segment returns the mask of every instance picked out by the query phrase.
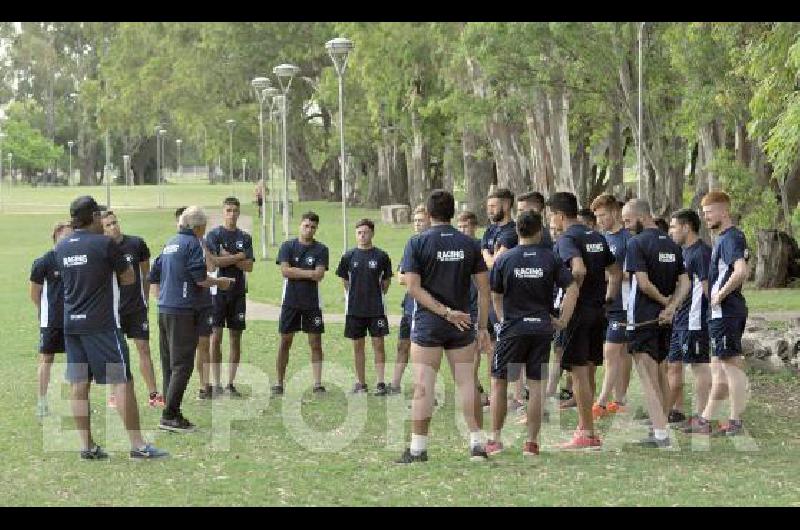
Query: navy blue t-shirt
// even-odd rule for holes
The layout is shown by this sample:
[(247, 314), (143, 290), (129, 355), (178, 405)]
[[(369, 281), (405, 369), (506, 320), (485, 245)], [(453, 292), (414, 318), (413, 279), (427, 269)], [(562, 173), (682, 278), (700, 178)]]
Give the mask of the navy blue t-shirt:
[[(616, 232), (606, 232), (604, 235), (614, 256), (615, 260), (620, 266), (624, 270), (625, 259), (627, 243), (631, 236), (630, 232), (626, 228), (622, 228)], [(623, 311), (627, 309), (630, 287), (629, 282), (623, 281), (619, 292), (615, 298), (613, 303), (609, 309), (611, 311)]]
[(127, 235), (123, 235), (122, 240), (119, 244), (120, 248), (128, 263), (133, 266), (135, 277), (135, 283), (129, 286), (120, 286), (120, 316), (139, 311), (146, 310), (146, 301), (147, 293), (144, 293), (142, 282), (140, 266), (140, 262), (150, 260), (150, 251), (143, 239), (136, 236)]
[(160, 313), (171, 314), (187, 314), (193, 312), (198, 306), (204, 289), (196, 283), (206, 280), (207, 270), (202, 248), (199, 240), (191, 229), (182, 228), (167, 243), (162, 251), (159, 262), (160, 288), (158, 303)]
[[(749, 255), (745, 236), (741, 230), (732, 226), (721, 233), (714, 244), (709, 271), (709, 278), (710, 298), (714, 296), (727, 282), (733, 273), (735, 262), (739, 259), (748, 259)], [(748, 311), (745, 299), (742, 294), (740, 286), (734, 291), (727, 295), (719, 306), (712, 306), (710, 319), (733, 317), (746, 318)]]
[(518, 243), (518, 236), (516, 232), (516, 222), (512, 220), (504, 225), (500, 226), (496, 224), (491, 224), (484, 233), (481, 240), (481, 248), (489, 251), (490, 255), (494, 256), (496, 250), (501, 247), (508, 249), (516, 247)]
[(63, 284), (64, 296), (64, 334), (91, 334), (112, 331), (119, 327), (119, 288), (117, 274), (125, 272), (129, 265), (117, 244), (108, 236), (92, 233), (85, 229), (77, 229), (68, 237), (61, 240), (54, 249)]
[(531, 334), (552, 334), (553, 328), (550, 316), (553, 302), (552, 295), (554, 287), (567, 288), (573, 280), (571, 272), (546, 244), (521, 245), (499, 256), (490, 274), (491, 288), (493, 292), (503, 294), (503, 313), (504, 318), (498, 339)]
[(342, 256), (336, 272), (337, 276), (349, 281), (349, 289), (347, 294), (346, 315), (365, 318), (386, 316), (382, 284), (384, 280), (390, 278), (393, 274), (390, 257), (383, 250), (374, 247), (369, 249), (352, 248)]
[(691, 289), (690, 294), (684, 301), (676, 312), (673, 321), (673, 329), (680, 330), (707, 330), (707, 319), (708, 299), (703, 290), (702, 282), (708, 279), (708, 273), (711, 256), (711, 247), (699, 238), (694, 244), (683, 249), (683, 260), (685, 270), (691, 281)]
[(51, 249), (33, 262), (30, 275), (30, 281), (42, 286), (42, 292), (40, 300), (40, 328), (64, 328), (64, 298), (61, 274), (57, 266), (55, 251)]
[(646, 228), (640, 233), (632, 237), (628, 243), (626, 253), (626, 270), (631, 276), (631, 297), (629, 301), (627, 317), (629, 323), (650, 321), (658, 318), (659, 314), (664, 308), (660, 303), (652, 299), (637, 288), (635, 272), (646, 272), (650, 281), (659, 291), (664, 296), (669, 297), (674, 293), (679, 276), (685, 272), (681, 248), (664, 232), (656, 228)]
[[(216, 256), (219, 256), (222, 248), (232, 255), (244, 252), (247, 259), (254, 260), (254, 256), (251, 236), (247, 233), (238, 228), (234, 230), (227, 230), (224, 226), (220, 225), (208, 232), (205, 237), (206, 242), (210, 252)], [(236, 279), (234, 283), (226, 291), (218, 291), (217, 294), (224, 293), (229, 297), (237, 297), (246, 293), (245, 272), (235, 265), (219, 268), (219, 276)]]
[[(313, 270), (318, 266), (324, 266), (324, 270), (328, 270), (329, 260), (329, 252), (327, 246), (315, 240), (309, 245), (302, 244), (297, 237), (283, 243), (280, 248), (276, 261), (279, 265), (285, 261), (289, 266), (305, 270)], [(307, 310), (321, 308), (321, 303), (318, 282), (304, 279), (290, 279), (284, 278), (284, 288), (282, 302), (283, 307)]]
[[(466, 313), (469, 313), (469, 290), (473, 274), (487, 271), (485, 263), (472, 239), (448, 224), (434, 226), (422, 233), (413, 236), (406, 244), (402, 261), (402, 271), (419, 274), (421, 278), (421, 285), (434, 299), (452, 309)], [(416, 304), (416, 311), (429, 311), (420, 304)]]
[(571, 269), (571, 259), (577, 257), (582, 258), (586, 269), (586, 275), (581, 285), (576, 307), (578, 309), (585, 306), (601, 306), (605, 303), (606, 287), (605, 268), (615, 262), (614, 256), (605, 237), (598, 232), (578, 223), (572, 225), (562, 233), (555, 245), (555, 252), (565, 265)]

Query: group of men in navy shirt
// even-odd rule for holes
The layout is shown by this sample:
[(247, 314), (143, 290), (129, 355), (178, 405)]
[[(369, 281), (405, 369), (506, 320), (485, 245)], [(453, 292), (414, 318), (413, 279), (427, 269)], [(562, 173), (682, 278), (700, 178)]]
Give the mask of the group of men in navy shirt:
[[(578, 415), (577, 430), (561, 449), (597, 449), (603, 445), (593, 423), (604, 416), (623, 411), (632, 358), (644, 389), (651, 430), (640, 446), (670, 448), (668, 422), (688, 433), (712, 434), (711, 420), (721, 401), (730, 396), (731, 419), (714, 432), (730, 436), (741, 434), (747, 382), (741, 355), (741, 338), (748, 311), (740, 290), (748, 271), (745, 236), (731, 222), (729, 197), (721, 192), (710, 192), (701, 202), (708, 227), (719, 232), (713, 250), (699, 238), (700, 218), (692, 209), (673, 213), (668, 234), (656, 226), (648, 202), (633, 198), (623, 205), (607, 194), (594, 199), (590, 208), (602, 233), (579, 221), (576, 196), (560, 191), (546, 200), (535, 191), (518, 198), (516, 220), (511, 219), (513, 193), (499, 188), (488, 197), (487, 211), (492, 222), (480, 241), (476, 240), (477, 216), (468, 212), (458, 216), (458, 230), (450, 224), (456, 208), (452, 193), (436, 189), (415, 213), (416, 233), (407, 243), (398, 269), (408, 292), (403, 304), (409, 356), (398, 360), (392, 382), (386, 385), (384, 337), (389, 333), (384, 297), (394, 273), (389, 255), (372, 244), (376, 226), (366, 218), (356, 224), (357, 246), (342, 255), (335, 273), (342, 280), (346, 298), (345, 336), (353, 341), (357, 380), (352, 393), (368, 393), (365, 375), (365, 337), (369, 333), (375, 355), (378, 396), (397, 394), (407, 359), (413, 364), (412, 440), (398, 463), (426, 462), (428, 429), (434, 405), (434, 385), (443, 352), (448, 356), (469, 435), (469, 458), (481, 461), (504, 450), (501, 433), (507, 412), (507, 381), (519, 381), (515, 401), (527, 400), (525, 456), (539, 454), (538, 435), (545, 408), (550, 351), (555, 337), (561, 349), (557, 369), (571, 372)], [(114, 385), (117, 406), (130, 435), (132, 458), (159, 458), (167, 454), (141, 439), (125, 336), (136, 342), (152, 406), (164, 406), (160, 428), (177, 432), (190, 432), (195, 426), (182, 416), (181, 405), (201, 337), (206, 337), (206, 354), (198, 358), (202, 400), (222, 392), (219, 377), (221, 327), (230, 328), (231, 352), (228, 393), (240, 395), (233, 385), (245, 318), (246, 273), (253, 270), (252, 238), (236, 227), (240, 204), (232, 197), (223, 204), (225, 223), (206, 234), (207, 215), (195, 206), (180, 213), (178, 232), (149, 267), (150, 251), (142, 239), (122, 233), (115, 213), (103, 210), (91, 197), (80, 197), (71, 204), (71, 226), (61, 223), (52, 233), (56, 247), (33, 263), (30, 293), (40, 312), (40, 396), (37, 414), (45, 416), (47, 382), (53, 353), (66, 350), (83, 459), (108, 457), (92, 440), (86, 403), (90, 381)], [(275, 397), (283, 394), (288, 355), (297, 330), (309, 336), (315, 393), (323, 393), (321, 336), (324, 331), (319, 286), (329, 265), (328, 248), (314, 238), (320, 218), (310, 211), (302, 216), (299, 237), (283, 243), (276, 259), (284, 279)], [(147, 282), (158, 285), (159, 333), (164, 395), (157, 393), (148, 346)], [(695, 379), (694, 415), (683, 416), (683, 364), (691, 364)], [(482, 353), (489, 353), (490, 399), (479, 385), (478, 367)], [(490, 404), (492, 428), (488, 439), (483, 429), (482, 402)], [(595, 369), (606, 362), (603, 384), (596, 402)], [(212, 386), (207, 364), (217, 369)]]

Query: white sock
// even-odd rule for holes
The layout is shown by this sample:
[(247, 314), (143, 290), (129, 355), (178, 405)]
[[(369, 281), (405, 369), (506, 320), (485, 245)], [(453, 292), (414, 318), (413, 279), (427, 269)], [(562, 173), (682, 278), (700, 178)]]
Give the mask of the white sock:
[(470, 433), (470, 449), (471, 449), (477, 446), (481, 446), (485, 445), (485, 435), (483, 431), (475, 431)]
[(426, 451), (427, 445), (427, 435), (418, 435), (412, 433), (411, 440), (410, 451), (412, 455), (416, 456), (420, 455), (424, 451)]
[(664, 429), (654, 429), (654, 435), (655, 439), (660, 440), (664, 440), (668, 438), (668, 430)]

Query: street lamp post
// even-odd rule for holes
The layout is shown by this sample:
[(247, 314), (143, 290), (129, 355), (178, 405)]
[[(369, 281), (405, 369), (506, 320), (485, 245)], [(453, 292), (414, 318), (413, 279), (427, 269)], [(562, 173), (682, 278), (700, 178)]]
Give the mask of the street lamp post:
[(261, 202), (260, 209), (262, 260), (267, 260), (267, 240), (266, 223), (265, 168), (263, 119), (264, 103), (268, 96), (267, 91), (270, 87), (270, 82), (268, 78), (264, 77), (256, 77), (251, 81), (251, 85), (259, 102), (259, 127), (260, 149), (259, 153), (261, 168), (260, 182), (261, 190)]
[(177, 158), (176, 167), (178, 174), (179, 177), (182, 176), (182, 171), (181, 160), (180, 156), (181, 152), (182, 139), (176, 139), (177, 154)]
[(11, 184), (14, 184), (13, 162), (13, 154), (9, 152), (7, 156), (9, 168), (9, 179)]
[(106, 187), (106, 205), (110, 210), (111, 206), (111, 173), (110, 150), (110, 140), (109, 131), (107, 128), (105, 138), (105, 154), (106, 162), (104, 172), (104, 179)]
[(341, 151), (340, 160), (340, 169), (342, 189), (341, 195), (342, 205), (343, 241), (343, 252), (346, 252), (348, 247), (348, 232), (346, 207), (347, 199), (346, 170), (343, 115), (344, 111), (343, 102), (343, 80), (347, 65), (348, 57), (354, 46), (351, 40), (340, 37), (328, 41), (325, 46), (331, 59), (334, 64), (338, 79), (339, 96), (340, 146)]
[(74, 146), (74, 141), (68, 141), (67, 143), (69, 151), (69, 172), (67, 181), (68, 185), (72, 185), (73, 172), (72, 171), (72, 150)]
[(236, 121), (232, 119), (226, 120), (226, 124), (229, 130), (229, 176), (232, 187), (232, 195), (235, 196), (236, 195), (235, 188), (235, 181), (233, 176), (232, 153), (232, 140), (233, 130), (235, 126)]
[(126, 185), (129, 189), (131, 185), (129, 174), (130, 155), (123, 155), (123, 172), (125, 180)]
[(638, 30), (638, 103), (637, 162), (638, 175), (637, 182), (637, 194), (640, 199), (644, 198), (643, 189), (643, 162), (642, 158), (643, 122), (643, 99), (642, 95), (643, 81), (643, 58), (642, 49), (644, 22), (640, 22)]
[(281, 88), (283, 96), (281, 100), (282, 106), (282, 123), (283, 145), (284, 189), (283, 196), (283, 219), (285, 239), (289, 238), (289, 218), (288, 195), (288, 159), (287, 136), (287, 99), (292, 80), (300, 70), (297, 66), (284, 63), (273, 68), (273, 72), (278, 78)]
[[(281, 111), (282, 105), (281, 101), (283, 97), (282, 95), (275, 95), (272, 100), (270, 115), (269, 155), (268, 164), (270, 168), (270, 185), (271, 207), (271, 245), (276, 247), (275, 234), (275, 208), (277, 192), (277, 188), (273, 176), (272, 156), (273, 146), (272, 144), (273, 130), (280, 127), (280, 120), (282, 113)], [(277, 159), (280, 161), (281, 157), (279, 153)], [(278, 135), (281, 131), (276, 131), (275, 134)]]
[(4, 140), (6, 138), (6, 134), (0, 131), (0, 211), (2, 211), (3, 205), (2, 189), (3, 181), (3, 157), (2, 152)]

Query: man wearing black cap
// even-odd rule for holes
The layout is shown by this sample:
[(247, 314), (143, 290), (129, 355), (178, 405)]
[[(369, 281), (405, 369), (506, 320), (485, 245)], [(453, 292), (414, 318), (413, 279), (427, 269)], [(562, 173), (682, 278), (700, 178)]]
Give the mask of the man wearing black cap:
[(100, 384), (113, 384), (120, 414), (131, 441), (130, 458), (148, 459), (165, 457), (169, 454), (145, 442), (140, 431), (139, 415), (129, 363), (127, 343), (121, 333), (118, 310), (119, 284), (130, 285), (134, 282), (134, 271), (115, 242), (103, 233), (99, 205), (91, 196), (81, 196), (71, 203), (70, 210), (74, 231), (71, 236), (60, 241), (54, 250), (63, 282), (64, 296), (64, 330), (68, 366), (66, 376), (72, 387), (71, 406), (82, 444), (81, 458), (89, 460), (104, 459), (109, 456), (92, 440), (89, 412), (89, 390), (91, 379)]
[[(590, 364), (598, 365), (602, 364), (606, 322), (604, 304), (612, 302), (620, 288), (621, 271), (604, 236), (580, 223), (577, 218), (578, 212), (577, 200), (574, 194), (567, 192), (557, 192), (548, 201), (550, 212), (550, 226), (563, 231), (555, 246), (556, 255), (569, 267), (576, 282), (579, 286), (579, 295), (575, 311), (563, 334), (564, 349), (561, 362), (562, 367), (572, 373), (578, 416), (578, 427), (571, 441), (561, 445), (561, 449), (598, 449), (601, 445), (600, 437), (594, 433), (591, 409), (593, 400), (593, 393), (590, 378)], [(610, 277), (606, 286), (606, 271)]]

